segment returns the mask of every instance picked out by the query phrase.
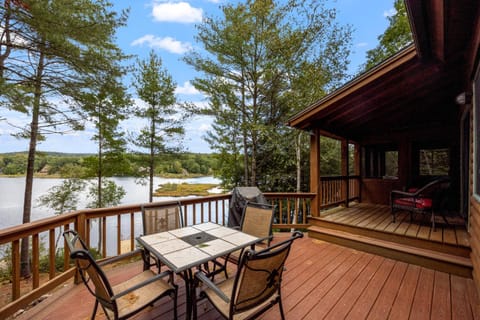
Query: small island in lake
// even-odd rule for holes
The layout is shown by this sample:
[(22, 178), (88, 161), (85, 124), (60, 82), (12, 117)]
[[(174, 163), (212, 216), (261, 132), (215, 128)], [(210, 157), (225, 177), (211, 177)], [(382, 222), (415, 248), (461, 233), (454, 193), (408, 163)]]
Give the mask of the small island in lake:
[(183, 183), (179, 184), (171, 183), (167, 183), (160, 186), (152, 195), (157, 197), (164, 196), (170, 196), (175, 197), (191, 195), (200, 196), (205, 196), (209, 195), (213, 193), (218, 193), (218, 185), (214, 184), (193, 184)]

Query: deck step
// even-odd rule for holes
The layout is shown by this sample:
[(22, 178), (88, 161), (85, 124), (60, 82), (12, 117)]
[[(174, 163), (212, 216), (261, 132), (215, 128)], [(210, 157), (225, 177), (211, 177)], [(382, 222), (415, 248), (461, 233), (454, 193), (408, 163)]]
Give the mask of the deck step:
[(458, 275), (465, 277), (472, 278), (472, 271), (473, 267), (470, 258), (460, 256), (413, 246), (370, 237), (349, 232), (316, 226), (308, 227), (309, 237), (322, 240), (329, 242), (380, 255), (386, 257), (422, 266), (433, 269)]

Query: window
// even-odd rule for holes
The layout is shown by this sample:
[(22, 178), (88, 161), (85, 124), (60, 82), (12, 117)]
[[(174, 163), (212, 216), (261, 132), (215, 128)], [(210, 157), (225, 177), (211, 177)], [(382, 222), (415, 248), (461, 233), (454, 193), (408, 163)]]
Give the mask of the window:
[(385, 175), (387, 176), (394, 177), (398, 177), (398, 151), (386, 151), (385, 154)]
[(364, 149), (362, 162), (363, 164), (363, 170), (365, 177), (380, 178), (391, 178), (398, 177), (398, 151), (393, 148), (384, 146), (369, 146)]
[(449, 174), (449, 162), (450, 164), (449, 155), (449, 150), (446, 148), (438, 148), (434, 149), (419, 149), (419, 174), (422, 176), (445, 176)]
[(474, 97), (473, 101), (474, 105), (474, 110), (473, 114), (474, 118), (474, 174), (473, 178), (474, 188), (474, 194), (480, 201), (480, 68), (476, 76), (474, 83)]

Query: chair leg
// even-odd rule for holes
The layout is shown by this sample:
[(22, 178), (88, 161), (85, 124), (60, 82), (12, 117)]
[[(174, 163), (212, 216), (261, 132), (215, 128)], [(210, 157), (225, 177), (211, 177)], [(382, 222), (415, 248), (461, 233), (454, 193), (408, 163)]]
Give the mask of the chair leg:
[(435, 222), (435, 215), (433, 209), (432, 212), (431, 216), (432, 222), (432, 227), (434, 232), (436, 231)]
[(282, 302), (282, 300), (280, 296), (278, 303), (279, 304), (279, 308), (281, 317), (282, 320), (285, 320), (284, 312)]
[(174, 285), (175, 289), (173, 294), (174, 298), (173, 296), (174, 302), (174, 318), (175, 320), (178, 319), (177, 308), (178, 289), (178, 286), (176, 285)]
[(95, 319), (96, 311), (97, 313), (98, 304), (98, 300), (95, 300), (95, 302), (93, 312), (91, 318), (91, 320), (94, 320)]

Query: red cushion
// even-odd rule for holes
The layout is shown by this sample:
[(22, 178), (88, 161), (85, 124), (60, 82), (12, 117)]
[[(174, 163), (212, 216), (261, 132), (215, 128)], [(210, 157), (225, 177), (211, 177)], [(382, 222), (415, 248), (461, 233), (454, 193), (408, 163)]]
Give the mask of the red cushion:
[(419, 190), (419, 188), (413, 187), (412, 187), (408, 189), (407, 192), (412, 193), (414, 193)]
[(432, 199), (430, 198), (416, 198), (418, 199), (410, 198), (399, 198), (394, 200), (394, 203), (398, 205), (404, 206), (408, 206), (417, 208), (422, 209), (430, 209), (432, 206)]

